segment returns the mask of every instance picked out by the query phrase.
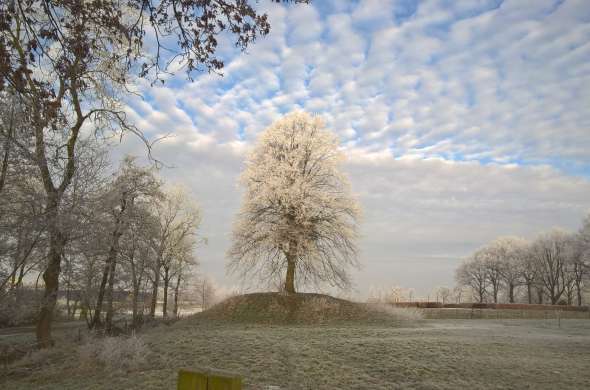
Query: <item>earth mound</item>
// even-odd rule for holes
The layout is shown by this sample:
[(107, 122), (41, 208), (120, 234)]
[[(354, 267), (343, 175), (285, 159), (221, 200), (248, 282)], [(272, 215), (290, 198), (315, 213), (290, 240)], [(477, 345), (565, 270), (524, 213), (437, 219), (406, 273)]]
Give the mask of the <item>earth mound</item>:
[(207, 319), (238, 323), (281, 324), (297, 324), (340, 323), (349, 322), (378, 323), (414, 320), (406, 315), (395, 314), (391, 310), (362, 303), (353, 302), (321, 294), (309, 293), (286, 294), (282, 293), (252, 293), (229, 298), (205, 311), (194, 315), (195, 319)]

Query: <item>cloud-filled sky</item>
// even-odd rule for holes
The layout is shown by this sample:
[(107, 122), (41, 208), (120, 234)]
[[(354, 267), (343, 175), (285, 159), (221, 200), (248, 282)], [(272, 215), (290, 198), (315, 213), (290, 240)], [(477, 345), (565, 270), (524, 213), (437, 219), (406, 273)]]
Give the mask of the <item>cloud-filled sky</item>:
[[(210, 243), (197, 251), (203, 271), (228, 288), (238, 282), (225, 274), (226, 255), (233, 218), (239, 207), (241, 193), (237, 181), (246, 154), (259, 132), (286, 113), (299, 109), (321, 115), (329, 128), (337, 134), (348, 159), (343, 167), (364, 210), (360, 241), (362, 269), (353, 272), (358, 296), (365, 296), (371, 286), (411, 286), (424, 296), (434, 287), (453, 284), (454, 267), (473, 250), (499, 235), (519, 235), (530, 239), (542, 231), (558, 226), (575, 231), (590, 208), (590, 4), (585, 0), (441, 1), (319, 0), (308, 6), (261, 1), (256, 6), (268, 13), (272, 32), (242, 53), (222, 38), (219, 51), (225, 60), (224, 76), (202, 73), (189, 83), (182, 73), (160, 86), (139, 85), (144, 98), (128, 100), (129, 117), (151, 138), (170, 132), (175, 136), (159, 143), (153, 153), (171, 167), (162, 172), (166, 179), (187, 185), (204, 210), (202, 233)], [(144, 154), (136, 139), (128, 138), (116, 149), (115, 161), (125, 152)]]

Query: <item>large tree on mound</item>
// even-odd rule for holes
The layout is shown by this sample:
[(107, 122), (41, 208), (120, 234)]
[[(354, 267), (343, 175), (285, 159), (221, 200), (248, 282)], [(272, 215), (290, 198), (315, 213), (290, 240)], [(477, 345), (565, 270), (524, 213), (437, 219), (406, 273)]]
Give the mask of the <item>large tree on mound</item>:
[(229, 269), (245, 277), (252, 276), (268, 281), (273, 281), (284, 276), (284, 290), (294, 294), (296, 285), (325, 283), (342, 288), (349, 286), (348, 267), (357, 265), (355, 240), (357, 235), (356, 228), (360, 212), (358, 204), (351, 195), (348, 182), (339, 170), (343, 155), (334, 134), (326, 129), (320, 118), (304, 113), (291, 113), (273, 124), (262, 133), (253, 151), (249, 156), (241, 180), (246, 189), (243, 204), (233, 231), (233, 243), (229, 252), (230, 262)]

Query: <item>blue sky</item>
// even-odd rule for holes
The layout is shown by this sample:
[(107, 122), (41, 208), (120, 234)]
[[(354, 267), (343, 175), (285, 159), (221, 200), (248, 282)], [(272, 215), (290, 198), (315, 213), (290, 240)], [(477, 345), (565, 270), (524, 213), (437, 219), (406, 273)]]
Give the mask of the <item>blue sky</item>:
[[(220, 53), (225, 61), (224, 76), (202, 73), (191, 84), (180, 75), (161, 86), (138, 85), (145, 99), (129, 101), (129, 114), (149, 136), (172, 132), (176, 136), (160, 144), (154, 151), (172, 167), (163, 174), (190, 187), (204, 209), (203, 234), (210, 236), (210, 245), (201, 251), (203, 273), (210, 273), (221, 285), (230, 286), (237, 282), (223, 274), (231, 220), (239, 205), (240, 193), (236, 183), (245, 154), (259, 132), (286, 112), (300, 109), (321, 115), (339, 138), (349, 158), (345, 168), (365, 210), (361, 259), (365, 265), (357, 274), (358, 294), (366, 293), (368, 286), (403, 285), (427, 293), (431, 285), (453, 285), (453, 269), (463, 256), (498, 235), (516, 234), (529, 238), (553, 225), (575, 230), (590, 207), (590, 2), (584, 1), (391, 1), (375, 0), (353, 1), (315, 1), (311, 6), (274, 4), (264, 0), (256, 6), (269, 14), (272, 33), (241, 54), (226, 37), (220, 41)], [(119, 149), (132, 152), (136, 147), (130, 140)]]

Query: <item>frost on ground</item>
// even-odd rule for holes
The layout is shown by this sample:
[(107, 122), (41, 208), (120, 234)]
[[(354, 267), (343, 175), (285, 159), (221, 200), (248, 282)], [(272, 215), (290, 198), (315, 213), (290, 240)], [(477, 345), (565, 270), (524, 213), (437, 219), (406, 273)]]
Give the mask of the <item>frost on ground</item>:
[[(99, 364), (93, 367), (80, 367), (80, 356), (64, 347), (53, 353), (63, 353), (58, 365), (36, 366), (32, 369), (17, 371), (12, 366), (0, 379), (0, 389), (175, 389), (178, 368), (210, 367), (243, 375), (245, 390), (280, 389), (381, 389), (405, 388), (452, 389), (461, 388), (478, 389), (493, 388), (576, 389), (587, 388), (590, 378), (587, 362), (590, 345), (590, 321), (578, 319), (561, 320), (561, 329), (555, 321), (535, 320), (423, 320), (415, 327), (396, 327), (380, 323), (293, 325), (226, 323), (204, 319), (192, 319), (148, 330), (142, 337), (149, 351), (148, 364), (128, 370), (111, 370)], [(98, 347), (98, 350), (116, 348), (110, 345)]]
[(336, 298), (327, 295), (307, 293), (291, 294), (265, 293), (253, 293), (230, 298), (223, 302), (204, 312), (193, 317), (196, 322), (202, 319), (216, 320), (224, 323), (281, 324), (314, 325), (319, 324), (358, 323), (387, 324), (393, 326), (414, 326), (417, 320), (423, 318), (417, 309), (406, 309), (389, 307), (382, 305), (359, 303)]
[(95, 367), (97, 368), (101, 367), (106, 370), (110, 371), (115, 370), (132, 371), (147, 367), (150, 352), (149, 348), (140, 337), (133, 336), (131, 337), (116, 337), (94, 338), (89, 339), (86, 343), (78, 347), (78, 354), (80, 365), (89, 368)]
[(417, 308), (409, 307), (397, 307), (387, 304), (379, 303), (374, 304), (366, 304), (376, 312), (386, 314), (399, 321), (404, 321), (408, 322), (421, 320), (425, 318), (425, 316), (422, 310)]

